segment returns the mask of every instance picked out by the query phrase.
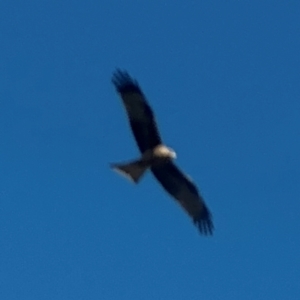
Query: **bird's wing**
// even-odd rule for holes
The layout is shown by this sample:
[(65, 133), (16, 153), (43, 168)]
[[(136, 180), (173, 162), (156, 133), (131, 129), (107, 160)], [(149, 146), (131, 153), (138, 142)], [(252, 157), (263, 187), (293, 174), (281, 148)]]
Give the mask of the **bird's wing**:
[(168, 193), (176, 199), (183, 208), (189, 215), (193, 220), (195, 224), (199, 229), (201, 233), (207, 235), (212, 235), (214, 227), (211, 214), (194, 184), (187, 176), (182, 173), (172, 161), (165, 163), (151, 168), (154, 175)]
[(147, 150), (152, 149), (156, 146), (162, 143), (157, 127), (155, 119), (153, 112), (146, 99), (137, 82), (130, 77), (128, 73), (118, 70), (113, 75), (112, 81), (120, 95), (122, 99), (127, 112), (131, 128), (139, 149), (143, 153)]

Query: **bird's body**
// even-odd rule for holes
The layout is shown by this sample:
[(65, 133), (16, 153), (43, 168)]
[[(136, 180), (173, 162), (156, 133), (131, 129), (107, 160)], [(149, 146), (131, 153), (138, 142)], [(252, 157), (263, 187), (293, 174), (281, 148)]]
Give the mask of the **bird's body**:
[(145, 172), (150, 169), (156, 178), (167, 192), (176, 199), (183, 208), (190, 216), (203, 234), (212, 234), (213, 230), (213, 225), (210, 213), (196, 187), (192, 181), (184, 174), (180, 171), (173, 161), (176, 157), (175, 152), (170, 148), (164, 145), (158, 131), (155, 119), (153, 112), (139, 86), (126, 72), (117, 71), (114, 75), (112, 80), (123, 101), (128, 116), (131, 129), (141, 153), (141, 157), (138, 159), (125, 164), (112, 164), (111, 167), (136, 183), (138, 183)]
[(138, 183), (141, 178), (146, 171), (150, 168), (160, 168), (164, 164), (172, 159), (176, 157), (176, 155), (174, 151), (164, 145), (159, 145), (154, 148), (146, 150), (139, 159), (129, 162), (125, 164), (112, 164), (111, 167), (125, 176), (136, 183)]

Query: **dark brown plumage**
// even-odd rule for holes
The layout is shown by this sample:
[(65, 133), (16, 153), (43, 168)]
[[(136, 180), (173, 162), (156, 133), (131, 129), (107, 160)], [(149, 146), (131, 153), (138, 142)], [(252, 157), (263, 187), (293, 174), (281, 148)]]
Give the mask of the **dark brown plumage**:
[(211, 214), (193, 182), (183, 173), (179, 169), (173, 162), (175, 155), (174, 151), (164, 145), (157, 128), (157, 124), (152, 110), (148, 103), (144, 94), (136, 81), (131, 78), (127, 72), (117, 70), (113, 76), (112, 81), (121, 97), (127, 113), (132, 131), (142, 156), (139, 160), (136, 160), (126, 164), (113, 164), (112, 167), (132, 180), (137, 183), (147, 169), (150, 169), (155, 177), (169, 194), (178, 201), (178, 202), (191, 218), (202, 234), (207, 235), (211, 235), (214, 229)]

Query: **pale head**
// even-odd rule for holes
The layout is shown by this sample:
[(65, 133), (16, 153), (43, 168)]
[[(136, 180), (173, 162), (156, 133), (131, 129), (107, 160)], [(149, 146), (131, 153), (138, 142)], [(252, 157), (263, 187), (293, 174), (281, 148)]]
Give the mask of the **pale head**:
[(158, 157), (162, 157), (174, 159), (176, 158), (176, 154), (174, 150), (164, 145), (159, 145), (155, 147), (153, 151), (154, 155)]

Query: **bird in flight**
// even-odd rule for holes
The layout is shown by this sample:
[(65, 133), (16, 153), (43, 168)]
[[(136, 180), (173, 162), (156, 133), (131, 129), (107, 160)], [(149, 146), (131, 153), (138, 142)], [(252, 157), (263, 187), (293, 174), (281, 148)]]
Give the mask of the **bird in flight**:
[(112, 77), (112, 81), (123, 102), (129, 121), (130, 126), (141, 154), (141, 158), (125, 163), (117, 163), (111, 164), (111, 168), (123, 175), (135, 183), (138, 183), (146, 171), (150, 170), (161, 185), (182, 207), (192, 219), (194, 223), (198, 228), (201, 234), (208, 235), (212, 235), (214, 228), (211, 214), (197, 188), (190, 178), (186, 175), (175, 165), (173, 161), (176, 157), (174, 150), (166, 146), (162, 141), (153, 112), (137, 81), (132, 78), (126, 71), (116, 70)]

